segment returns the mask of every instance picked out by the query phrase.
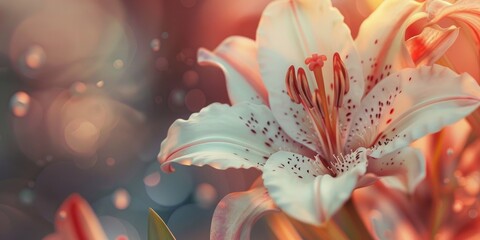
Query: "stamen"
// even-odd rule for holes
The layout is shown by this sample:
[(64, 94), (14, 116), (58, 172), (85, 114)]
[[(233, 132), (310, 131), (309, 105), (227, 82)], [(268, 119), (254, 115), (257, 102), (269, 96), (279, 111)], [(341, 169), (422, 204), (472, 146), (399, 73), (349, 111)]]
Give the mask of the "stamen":
[(298, 104), (302, 102), (299, 101), (301, 100), (299, 97), (299, 90), (297, 86), (297, 79), (295, 73), (295, 69), (293, 65), (288, 68), (285, 79), (286, 83), (287, 92), (291, 99), (293, 101)]
[(340, 108), (341, 107), (343, 103), (343, 99), (344, 95), (348, 93), (349, 89), (349, 87), (348, 74), (342, 61), (339, 54), (335, 52), (333, 59), (334, 81), (334, 106), (338, 108)]
[(296, 82), (300, 84), (300, 95), (301, 99), (305, 102), (305, 104), (308, 108), (312, 108), (313, 106), (311, 92), (305, 72), (303, 68), (299, 68), (297, 74), (298, 72), (297, 78), (298, 82)]
[(327, 161), (327, 160), (319, 156), (317, 157), (316, 158), (316, 159), (320, 159), (320, 160), (325, 167), (328, 171), (329, 173), (332, 177), (336, 177), (337, 175), (337, 174), (336, 170), (332, 164), (332, 162), (331, 161)]
[(314, 105), (317, 111), (320, 113), (323, 124), (321, 125), (325, 126), (325, 130), (328, 147), (330, 154), (336, 153), (339, 149), (339, 144), (337, 140), (336, 119), (336, 114), (332, 108), (333, 114), (330, 114), (330, 110), (326, 95), (325, 89), (325, 85), (323, 76), (322, 69), (327, 58), (323, 55), (312, 54), (312, 57), (307, 58), (305, 61), (306, 64), (309, 64), (309, 68), (314, 74), (317, 85), (314, 95)]
[[(311, 91), (307, 77), (303, 68), (299, 68), (296, 77), (295, 74), (295, 70), (294, 66), (290, 66), (286, 74), (285, 80), (286, 84), (287, 92), (292, 101), (298, 104), (302, 104), (309, 114), (315, 125), (319, 139), (321, 143), (325, 148), (325, 150), (330, 152), (332, 151), (332, 147), (330, 142), (325, 131), (326, 129), (325, 124), (324, 114), (318, 111), (319, 107), (315, 107), (314, 102), (315, 96), (312, 97)], [(317, 101), (317, 106), (319, 103)], [(324, 116), (319, 116), (323, 114)]]
[(335, 164), (339, 164), (335, 156), (341, 156), (342, 149), (340, 127), (338, 120), (338, 109), (342, 106), (344, 96), (349, 90), (348, 74), (339, 54), (335, 53), (333, 56), (333, 87), (333, 105), (329, 95), (327, 99), (327, 89), (330, 90), (325, 84), (322, 69), (327, 59), (325, 55), (314, 54), (310, 57), (306, 58), (305, 63), (312, 72), (315, 78), (317, 88), (312, 91), (303, 68), (299, 68), (295, 76), (295, 67), (290, 66), (285, 77), (287, 92), (291, 99), (297, 104), (301, 103), (307, 111), (313, 122), (323, 151), (325, 156), (333, 156), (326, 159), (319, 159), (328, 170), (332, 176), (336, 176), (339, 172)]
[(326, 116), (324, 111), (323, 110), (321, 100), (320, 94), (318, 89), (316, 89), (314, 94), (313, 97), (313, 102), (315, 107), (320, 113), (322, 118), (325, 119)]
[(285, 79), (286, 83), (287, 92), (291, 99), (293, 101), (298, 104), (300, 103), (304, 105), (308, 109), (313, 108), (311, 92), (305, 72), (303, 68), (299, 68), (297, 74), (297, 78), (295, 75), (295, 70), (294, 66), (290, 66), (287, 71)]

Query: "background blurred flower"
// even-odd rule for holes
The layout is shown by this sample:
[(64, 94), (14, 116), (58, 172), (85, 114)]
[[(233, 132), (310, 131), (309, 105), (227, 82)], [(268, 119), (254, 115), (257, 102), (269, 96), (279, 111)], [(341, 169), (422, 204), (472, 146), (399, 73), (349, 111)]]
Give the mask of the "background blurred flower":
[(363, 219), (369, 226), (372, 232), (380, 239), (428, 238), (449, 239), (471, 239), (479, 236), (473, 229), (478, 225), (478, 215), (479, 207), (476, 201), (480, 192), (480, 181), (477, 163), (478, 155), (478, 141), (468, 140), (472, 130), (466, 121), (462, 121), (445, 129), (440, 132), (417, 141), (414, 145), (421, 148), (427, 159), (428, 176), (411, 196), (403, 192), (377, 184), (375, 187), (364, 189), (355, 193), (356, 203), (361, 210)]
[(44, 240), (102, 240), (107, 239), (98, 219), (89, 205), (83, 198), (76, 194), (74, 194), (67, 198), (57, 211), (55, 223), (56, 227), (56, 232), (45, 237)]

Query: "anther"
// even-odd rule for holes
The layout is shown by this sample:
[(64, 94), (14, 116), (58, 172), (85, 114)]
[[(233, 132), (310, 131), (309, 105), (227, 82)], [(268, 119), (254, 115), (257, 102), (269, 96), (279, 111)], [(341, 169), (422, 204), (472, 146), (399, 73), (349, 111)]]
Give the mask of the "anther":
[(313, 96), (313, 103), (316, 109), (320, 112), (320, 117), (321, 115), (322, 119), (325, 119), (325, 112), (323, 110), (322, 104), (321, 100), (322, 101), (320, 93), (318, 89), (316, 89)]
[(341, 59), (340, 55), (336, 52), (333, 57), (333, 61), (334, 81), (334, 106), (339, 107), (341, 107), (343, 103), (343, 99), (344, 95), (348, 93), (349, 89), (348, 73), (347, 72), (344, 64)]
[(285, 79), (286, 83), (287, 92), (291, 99), (293, 101), (298, 104), (302, 102), (299, 101), (301, 100), (299, 97), (299, 90), (297, 84), (297, 80), (294, 67), (293, 65), (288, 68)]
[(313, 106), (311, 92), (307, 78), (305, 72), (303, 68), (299, 68), (297, 74), (297, 79), (300, 86), (297, 86), (300, 91), (300, 96), (303, 101), (308, 108), (312, 108)]

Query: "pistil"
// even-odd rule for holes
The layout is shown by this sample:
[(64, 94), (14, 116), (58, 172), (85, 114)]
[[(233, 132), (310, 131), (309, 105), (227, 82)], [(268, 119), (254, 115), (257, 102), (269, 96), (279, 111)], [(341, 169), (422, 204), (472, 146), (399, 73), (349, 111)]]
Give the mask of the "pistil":
[(324, 63), (327, 59), (325, 55), (320, 55), (314, 54), (305, 60), (305, 64), (308, 64), (309, 69), (313, 72), (317, 84), (317, 88), (315, 91), (314, 97), (317, 109), (322, 113), (322, 117), (328, 136), (327, 136), (330, 152), (332, 154), (338, 154), (340, 149), (339, 144), (339, 139), (337, 138), (336, 125), (336, 109), (333, 108), (329, 109), (329, 103), (325, 89), (325, 83), (322, 70)]

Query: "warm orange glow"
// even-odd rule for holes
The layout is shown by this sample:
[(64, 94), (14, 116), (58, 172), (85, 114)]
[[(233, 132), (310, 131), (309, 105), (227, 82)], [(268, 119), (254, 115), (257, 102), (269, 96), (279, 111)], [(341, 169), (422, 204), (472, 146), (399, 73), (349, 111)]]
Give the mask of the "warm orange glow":
[(100, 133), (98, 128), (91, 122), (87, 120), (81, 119), (76, 119), (67, 124), (64, 135), (65, 136), (65, 140), (69, 148), (75, 152), (79, 153), (83, 153), (87, 154), (92, 153), (96, 150), (96, 146), (97, 146)]
[(39, 46), (35, 45), (35, 46), (30, 47), (25, 55), (25, 62), (28, 67), (32, 69), (38, 69), (45, 63), (46, 57), (44, 50)]
[(13, 96), (12, 96), (10, 104), (11, 104), (11, 109), (14, 116), (19, 117), (23, 117), (28, 113), (30, 102), (30, 97), (27, 93), (23, 92), (18, 92)]
[(126, 209), (130, 204), (130, 195), (126, 189), (120, 188), (115, 191), (113, 195), (113, 202), (115, 207), (120, 210)]

